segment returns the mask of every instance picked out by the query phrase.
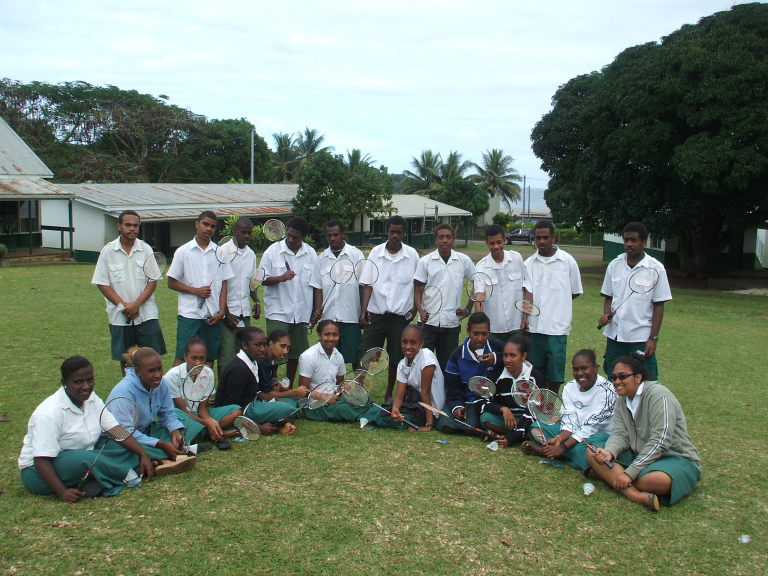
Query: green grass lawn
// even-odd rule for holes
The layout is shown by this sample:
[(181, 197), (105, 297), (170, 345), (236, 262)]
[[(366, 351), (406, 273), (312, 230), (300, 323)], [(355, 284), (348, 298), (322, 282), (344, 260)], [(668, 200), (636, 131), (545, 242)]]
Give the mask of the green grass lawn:
[[(552, 468), (513, 449), (492, 452), (473, 438), (360, 429), (355, 426), (301, 421), (294, 437), (262, 437), (257, 443), (237, 444), (231, 451), (203, 454), (192, 473), (157, 480), (110, 499), (94, 499), (73, 505), (27, 493), (20, 484), (16, 461), (31, 411), (58, 386), (61, 359), (74, 353), (89, 356), (96, 368), (97, 392), (103, 399), (119, 378), (118, 364), (109, 359), (109, 338), (102, 296), (90, 283), (92, 265), (0, 268), (2, 335), (0, 358), (0, 414), (6, 412), (8, 421), (0, 423), (0, 512), (0, 574), (60, 575), (159, 574), (395, 574), (399, 575), (472, 574), (646, 574), (763, 575), (768, 555), (768, 484), (763, 395), (765, 386), (768, 298), (673, 288), (674, 302), (668, 303), (658, 351), (662, 381), (675, 392), (686, 412), (690, 432), (703, 460), (703, 479), (692, 496), (654, 516), (602, 485), (588, 498), (582, 494), (583, 477), (576, 470)], [(601, 306), (598, 275), (584, 275), (585, 295), (577, 299), (569, 351), (593, 346), (601, 356), (605, 344), (595, 325)], [(162, 321), (169, 348), (175, 343), (175, 295), (162, 283), (158, 290)], [(750, 534), (751, 544), (739, 544), (740, 534)]]

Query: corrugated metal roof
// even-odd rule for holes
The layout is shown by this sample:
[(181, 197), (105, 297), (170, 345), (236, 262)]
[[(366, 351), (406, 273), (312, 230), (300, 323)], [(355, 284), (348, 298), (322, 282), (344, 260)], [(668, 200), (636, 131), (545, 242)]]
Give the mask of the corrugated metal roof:
[(5, 121), (1, 116), (0, 118), (0, 177), (27, 177), (50, 178), (54, 175), (31, 149)]
[(0, 178), (0, 199), (5, 200), (38, 200), (56, 198), (60, 198), (64, 199), (73, 197), (72, 193), (64, 190), (59, 186), (38, 178)]
[(430, 199), (425, 196), (410, 194), (393, 194), (392, 197), (393, 212), (405, 218), (417, 218), (434, 216), (435, 212), (435, 206), (438, 206), (438, 217), (451, 216), (472, 216), (470, 212), (447, 204)]
[(292, 207), (291, 201), (297, 192), (297, 184), (180, 184), (158, 183), (130, 183), (126, 184), (61, 184), (61, 188), (75, 195), (76, 200), (115, 215), (126, 209), (136, 210), (144, 221), (186, 219), (197, 217), (202, 210), (212, 210), (223, 217), (232, 214), (274, 215), (279, 216), (290, 214)]

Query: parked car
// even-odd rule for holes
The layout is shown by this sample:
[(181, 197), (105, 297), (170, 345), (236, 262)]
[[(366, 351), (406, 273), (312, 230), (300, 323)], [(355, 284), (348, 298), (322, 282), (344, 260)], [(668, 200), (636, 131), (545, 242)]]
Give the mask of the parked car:
[(532, 229), (515, 229), (505, 235), (506, 239), (506, 244), (509, 245), (516, 241), (523, 242), (527, 243), (529, 245), (533, 245), (533, 233)]

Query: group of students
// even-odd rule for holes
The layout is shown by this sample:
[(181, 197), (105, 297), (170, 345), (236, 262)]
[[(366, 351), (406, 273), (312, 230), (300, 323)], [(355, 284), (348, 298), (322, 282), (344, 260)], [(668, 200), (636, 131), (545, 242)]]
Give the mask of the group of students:
[[(387, 223), (387, 242), (374, 248), (368, 258), (378, 266), (381, 282), (332, 286), (326, 270), (340, 257), (358, 261), (364, 256), (344, 241), (343, 225), (334, 220), (325, 227), (330, 247), (319, 256), (302, 241), (308, 229), (300, 219), (289, 220), (286, 239), (272, 245), (263, 256), (267, 333), (249, 325), (251, 297), (256, 318), (262, 311), (250, 283), (256, 262), (243, 257), (238, 273), (211, 262), (215, 217), (203, 213), (196, 224), (196, 238), (177, 252), (168, 274), (170, 287), (179, 292), (178, 339), (175, 366), (163, 377), (157, 330), (135, 330), (153, 314), (142, 315), (142, 308), (153, 300), (146, 278), (135, 282), (134, 294), (125, 297), (112, 283), (135, 274), (135, 268), (120, 262), (97, 266), (94, 281), (107, 299), (114, 354), (129, 343), (139, 344), (144, 333), (155, 343), (124, 355), (125, 376), (109, 396), (131, 395), (140, 407), (142, 421), (132, 441), (116, 447), (110, 440), (109, 450), (122, 449), (123, 466), (114, 469), (105, 449), (93, 469), (105, 495), (114, 494), (136, 477), (190, 470), (196, 463), (188, 448), (208, 439), (221, 449), (229, 448), (229, 440), (239, 435), (232, 425), (241, 414), (258, 424), (263, 434), (293, 434), (300, 405), (321, 382), (343, 383), (348, 362), (356, 369), (360, 351), (386, 343), (390, 358), (386, 397), (392, 406), (353, 405), (337, 394), (323, 408), (302, 410), (307, 419), (363, 423), (426, 432), (435, 428), (447, 433), (466, 431), (462, 421), (505, 446), (521, 444), (524, 453), (564, 459), (655, 511), (690, 492), (698, 479), (699, 459), (688, 435), (679, 402), (657, 381), (655, 360), (652, 375), (637, 357), (616, 355), (617, 348), (646, 352), (645, 362), (654, 355), (668, 285), (646, 299), (636, 298), (628, 321), (609, 304), (622, 296), (620, 283), (606, 279), (602, 290), (608, 304), (600, 323), (620, 326), (608, 339), (606, 371), (613, 383), (599, 376), (595, 352), (581, 349), (572, 359), (574, 378), (562, 390), (563, 410), (559, 426), (540, 426), (513, 400), (515, 382), (523, 379), (557, 391), (564, 379), (557, 365), (565, 351), (565, 339), (546, 327), (568, 334), (571, 314), (562, 311), (581, 290), (578, 268), (555, 244), (551, 225), (536, 226), (537, 262), (528, 267), (516, 253), (504, 250), (503, 230), (489, 227), (486, 239), (490, 254), (474, 267), (465, 255), (453, 251), (454, 229), (442, 224), (436, 228), (437, 251), (420, 258), (402, 240), (405, 224), (396, 216)], [(34, 493), (55, 493), (72, 502), (86, 494), (75, 487), (93, 462), (92, 449), (103, 442), (93, 412), (104, 404), (94, 396), (92, 367), (73, 368), (69, 358), (62, 366), (62, 389), (44, 402), (33, 414), (19, 462), (24, 483)], [(179, 385), (193, 366), (207, 362), (219, 358), (219, 382), (215, 408), (205, 401), (194, 407), (183, 398)], [(461, 308), (459, 283), (481, 268), (496, 279), (496, 298), (478, 304), (474, 314)], [(120, 237), (101, 253), (130, 257), (141, 244), (136, 238), (138, 219), (129, 214), (119, 222)], [(619, 342), (622, 324), (647, 322), (641, 307), (651, 307), (648, 342)], [(652, 263), (642, 249), (633, 248), (644, 230), (625, 230), (625, 268)], [(73, 443), (62, 428), (38, 424), (68, 402), (66, 429), (79, 425), (88, 431)], [(443, 288), (444, 306), (432, 318), (423, 308), (423, 287), (437, 283)], [(496, 381), (496, 395), (486, 400), (467, 389), (468, 379), (478, 374)], [(531, 300), (557, 317), (529, 318), (510, 305), (520, 297)], [(240, 349), (222, 356), (214, 329), (222, 320)], [(249, 239), (252, 226), (239, 219), (234, 238)], [(318, 343), (308, 347), (307, 322), (317, 322)], [(459, 345), (460, 321), (469, 314), (466, 339)], [(277, 365), (287, 362), (287, 378), (277, 379)], [(237, 302), (228, 301), (228, 285), (233, 278)], [(202, 268), (183, 263), (192, 256), (201, 258)], [(202, 315), (193, 322), (183, 316), (194, 308)], [(72, 450), (84, 452), (74, 459), (56, 457)], [(411, 309), (418, 315), (419, 324), (410, 324)], [(238, 241), (238, 249), (247, 254), (247, 242)], [(128, 251), (121, 241), (134, 235)], [(447, 411), (445, 417), (423, 404)], [(188, 269), (198, 269), (194, 282)], [(634, 327), (633, 338), (644, 332)]]

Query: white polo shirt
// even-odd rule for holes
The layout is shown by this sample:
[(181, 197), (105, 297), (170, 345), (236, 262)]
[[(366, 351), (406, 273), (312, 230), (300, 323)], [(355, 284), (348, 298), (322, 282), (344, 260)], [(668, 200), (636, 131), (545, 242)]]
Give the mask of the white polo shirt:
[[(622, 342), (646, 342), (650, 336), (654, 303), (664, 302), (672, 299), (671, 292), (665, 268), (659, 261), (646, 253), (643, 259), (632, 268), (627, 263), (626, 252), (615, 258), (608, 265), (601, 289), (601, 295), (612, 298), (612, 307), (620, 305), (611, 322), (604, 327), (604, 333), (606, 337)], [(659, 279), (654, 289), (645, 294), (635, 293), (624, 301), (625, 297), (631, 293), (628, 283), (629, 277), (640, 268), (655, 268), (659, 274)]]
[[(102, 248), (95, 268), (91, 283), (95, 285), (111, 286), (124, 302), (131, 302), (136, 300), (147, 286), (148, 280), (143, 269), (146, 258), (152, 256), (153, 252), (152, 247), (137, 238), (130, 253), (125, 253), (119, 238), (109, 243)], [(154, 293), (139, 309), (139, 314), (134, 320), (133, 324), (139, 324), (145, 321), (159, 318), (158, 310)], [(130, 324), (130, 320), (126, 318), (114, 303), (105, 298), (109, 324), (123, 326)]]
[(264, 286), (264, 301), (267, 319), (282, 321), (290, 324), (309, 323), (313, 304), (313, 288), (321, 288), (317, 272), (317, 255), (314, 249), (304, 242), (295, 255), (287, 246), (284, 239), (269, 246), (262, 256), (261, 267), (265, 270), (266, 278), (283, 275), (288, 270), (285, 262), (296, 275), (293, 279), (270, 286)]
[(491, 333), (505, 333), (520, 329), (522, 321), (522, 313), (514, 306), (514, 302), (523, 298), (523, 288), (533, 293), (526, 266), (521, 255), (514, 251), (504, 251), (502, 262), (497, 263), (490, 253), (480, 260), (476, 266), (476, 271), (487, 274), (491, 280), (493, 291), (491, 297), (483, 303), (483, 310), (491, 320)]
[(412, 365), (408, 367), (406, 358), (401, 359), (397, 368), (397, 381), (405, 383), (419, 392), (421, 392), (421, 376), (423, 369), (429, 366), (436, 366), (432, 379), (430, 391), (431, 405), (436, 408), (443, 410), (445, 400), (444, 377), (435, 354), (430, 350), (426, 348), (422, 348), (416, 355), (413, 360)]
[(464, 288), (464, 278), (470, 278), (475, 271), (475, 267), (469, 257), (464, 254), (452, 250), (447, 262), (440, 256), (439, 252), (436, 250), (420, 258), (414, 278), (417, 281), (437, 287), (440, 291), (442, 296), (442, 305), (439, 312), (430, 316), (426, 324), (431, 326), (453, 328), (460, 325), (461, 317), (456, 315), (456, 310), (462, 306), (462, 297), (465, 293)]
[(543, 257), (537, 251), (525, 261), (534, 297), (534, 303), (542, 311), (538, 317), (531, 316), (529, 320), (529, 328), (531, 332), (549, 335), (568, 335), (571, 329), (572, 315), (572, 296), (583, 293), (579, 269), (574, 258), (558, 247), (552, 257)]
[(413, 281), (419, 261), (418, 251), (404, 243), (398, 253), (390, 254), (386, 249), (386, 242), (373, 248), (368, 259), (376, 264), (379, 274), (377, 282), (372, 285), (372, 292), (367, 311), (376, 314), (392, 313), (404, 316), (413, 309)]
[(80, 409), (68, 397), (63, 386), (60, 386), (56, 392), (47, 398), (35, 409), (28, 423), (28, 431), (24, 438), (21, 452), (18, 461), (19, 468), (23, 469), (33, 465), (35, 457), (56, 458), (63, 450), (92, 450), (103, 432), (117, 426), (118, 422), (107, 411), (102, 428), (100, 416), (105, 403), (93, 392)]
[(346, 258), (351, 261), (352, 266), (364, 258), (363, 252), (346, 242), (337, 259), (329, 247), (318, 256), (318, 276), (322, 284), (324, 308), (322, 319), (330, 319), (344, 323), (358, 323), (360, 314), (360, 298), (358, 281), (353, 273), (348, 283), (335, 285), (329, 274), (331, 267), (340, 259)]
[(237, 316), (249, 316), (251, 311), (250, 288), (250, 282), (254, 274), (256, 267), (256, 256), (252, 249), (246, 245), (243, 249), (237, 248), (237, 254), (230, 264), (233, 274), (233, 278), (228, 281), (227, 290), (227, 305), (230, 313)]
[(331, 356), (327, 355), (323, 349), (321, 344), (318, 342), (300, 355), (299, 360), (299, 376), (310, 378), (309, 388), (313, 389), (322, 383), (327, 382), (331, 382), (335, 384), (337, 381), (337, 376), (344, 376), (346, 372), (343, 356), (334, 348)]
[(192, 287), (211, 286), (211, 295), (206, 299), (202, 308), (199, 307), (199, 298), (192, 294), (178, 292), (178, 314), (184, 318), (204, 320), (220, 312), (219, 299), (222, 283), (234, 277), (230, 264), (220, 264), (215, 255), (216, 244), (212, 240), (204, 251), (194, 238), (176, 250), (170, 267), (166, 275)]

